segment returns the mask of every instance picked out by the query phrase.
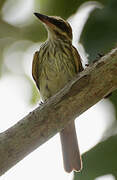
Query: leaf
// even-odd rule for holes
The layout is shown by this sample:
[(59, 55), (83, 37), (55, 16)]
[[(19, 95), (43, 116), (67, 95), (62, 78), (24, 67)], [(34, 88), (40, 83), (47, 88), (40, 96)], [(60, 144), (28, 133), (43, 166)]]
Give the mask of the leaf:
[(114, 92), (113, 92), (109, 99), (110, 99), (110, 100), (114, 106), (115, 108), (115, 116), (117, 121), (117, 90)]
[(117, 39), (117, 20), (116, 22), (117, 16), (117, 2), (116, 0), (112, 0), (102, 9), (97, 9), (92, 12), (86, 24), (85, 25), (83, 32), (81, 36), (81, 40), (80, 40), (84, 47), (86, 51), (89, 55), (89, 60), (91, 61), (95, 59), (99, 53), (105, 54), (106, 53), (116, 45)]
[(7, 0), (1, 0), (0, 3), (0, 11), (1, 9), (6, 1)]
[(111, 174), (117, 178), (117, 162), (116, 158), (117, 150), (117, 135), (115, 135), (102, 142), (98, 144), (93, 148), (89, 151), (87, 152), (82, 156), (83, 160), (83, 170), (79, 173), (75, 173), (75, 177), (74, 180), (94, 180), (96, 177), (108, 174)]
[[(57, 1), (53, 0), (36, 0), (35, 3), (36, 1), (35, 7), (40, 7), (38, 10), (37, 8), (38, 12), (40, 8), (40, 12), (43, 13), (47, 14), (48, 15), (53, 15), (60, 16), (67, 19), (69, 16), (76, 12), (79, 7), (85, 2), (90, 2), (86, 0), (61, 0)], [(104, 4), (108, 3), (107, 2), (106, 0), (98, 0), (98, 2), (100, 2)]]

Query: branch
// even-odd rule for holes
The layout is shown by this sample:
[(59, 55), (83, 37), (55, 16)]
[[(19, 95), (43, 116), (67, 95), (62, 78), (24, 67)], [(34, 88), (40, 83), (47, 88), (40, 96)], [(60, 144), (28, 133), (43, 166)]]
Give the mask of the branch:
[(77, 117), (89, 108), (95, 104), (111, 92), (117, 89), (117, 48), (110, 52), (110, 53), (91, 65), (87, 68), (75, 78), (66, 85), (61, 91), (51, 98), (47, 102), (43, 104), (25, 117), (12, 127), (0, 134), (0, 175), (4, 174), (4, 173), (27, 155), (49, 139), (62, 129), (67, 123)]

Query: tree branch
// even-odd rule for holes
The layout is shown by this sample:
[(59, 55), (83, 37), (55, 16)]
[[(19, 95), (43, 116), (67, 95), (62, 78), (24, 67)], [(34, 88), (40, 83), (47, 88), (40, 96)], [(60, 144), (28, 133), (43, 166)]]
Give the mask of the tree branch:
[(77, 117), (89, 108), (95, 104), (111, 92), (117, 89), (117, 48), (110, 52), (110, 53), (91, 65), (87, 68), (75, 78), (71, 81), (57, 94), (51, 98), (47, 102), (43, 104), (25, 117), (15, 125), (4, 132), (0, 134), (0, 175), (4, 174), (4, 173), (31, 152), (49, 139), (62, 129), (67, 123)]

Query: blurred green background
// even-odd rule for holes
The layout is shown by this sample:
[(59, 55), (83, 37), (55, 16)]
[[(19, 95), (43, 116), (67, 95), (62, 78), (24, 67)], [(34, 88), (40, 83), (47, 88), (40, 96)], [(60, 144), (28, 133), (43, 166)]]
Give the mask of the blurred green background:
[[(80, 10), (81, 11), (86, 14), (86, 9), (90, 7), (95, 7), (87, 14), (87, 18), (81, 19), (81, 21), (84, 21), (84, 25), (77, 30), (77, 33), (80, 28), (80, 36), (79, 41), (76, 45), (78, 49), (79, 43), (83, 46), (83, 50), (89, 62), (90, 62), (96, 59), (100, 53), (104, 54), (108, 52), (113, 48), (116, 47), (117, 37), (117, 0), (100, 0), (96, 1), (76, 0), (35, 0), (30, 3), (25, 4), (25, 10), (22, 10), (22, 7), (19, 6), (19, 2), (23, 4), (25, 3), (25, 1), (13, 0), (1, 0), (0, 3), (0, 79), (11, 74), (15, 76), (21, 76), (30, 84), (31, 88), (29, 99), (28, 98), (27, 103), (31, 104), (35, 104), (39, 99), (39, 95), (31, 76), (31, 65), (34, 52), (38, 49), (41, 43), (47, 39), (47, 33), (44, 27), (33, 15), (34, 11), (49, 15), (55, 15), (60, 16), (66, 19), (70, 18), (71, 25), (73, 20), (72, 15), (76, 16)], [(117, 133), (116, 129), (117, 109), (117, 91), (112, 94), (112, 95), (109, 99), (113, 105), (115, 110), (115, 120), (113, 121), (105, 132), (102, 138), (102, 141), (90, 150), (83, 155), (83, 169), (81, 173), (74, 173), (74, 180), (93, 180), (97, 177), (102, 176), (107, 174), (111, 174), (117, 179), (117, 159), (116, 155), (117, 149)], [(80, 21), (75, 21), (76, 25), (78, 25)], [(33, 8), (28, 11), (28, 6), (29, 6)], [(75, 34), (75, 38), (77, 39), (77, 34)], [(29, 66), (30, 68), (30, 73), (29, 70)]]

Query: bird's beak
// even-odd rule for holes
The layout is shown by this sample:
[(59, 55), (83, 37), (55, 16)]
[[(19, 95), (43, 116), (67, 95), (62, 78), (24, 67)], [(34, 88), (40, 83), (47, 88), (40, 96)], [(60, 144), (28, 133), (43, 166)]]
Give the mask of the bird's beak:
[(39, 13), (34, 13), (34, 15), (38, 18), (44, 23), (48, 26), (52, 27), (53, 25), (52, 18), (49, 16), (44, 15)]

